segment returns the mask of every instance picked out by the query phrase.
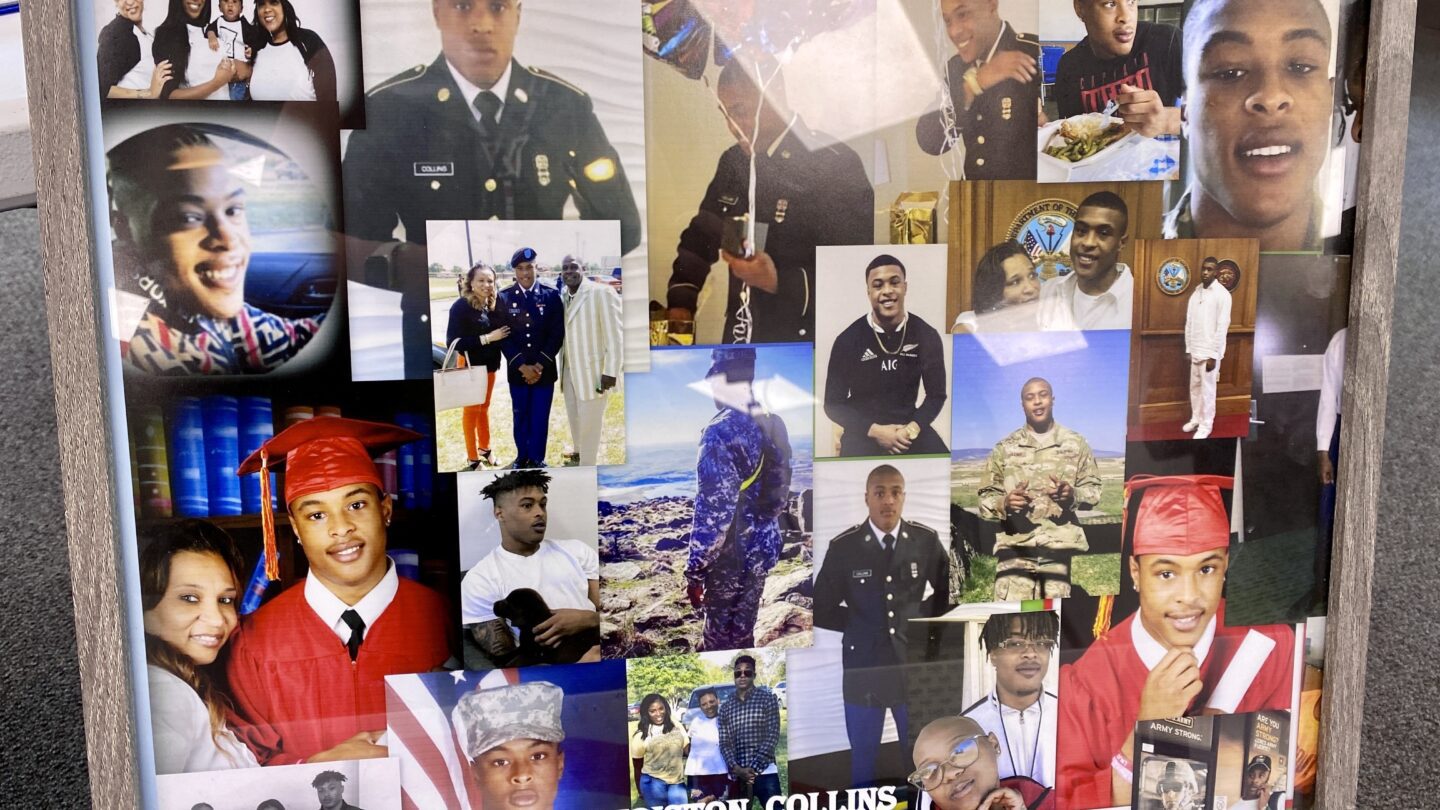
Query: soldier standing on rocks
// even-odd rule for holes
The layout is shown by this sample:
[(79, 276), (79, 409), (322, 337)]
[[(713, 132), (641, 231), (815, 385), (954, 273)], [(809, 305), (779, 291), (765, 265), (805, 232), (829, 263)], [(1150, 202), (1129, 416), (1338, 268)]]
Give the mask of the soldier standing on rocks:
[(1068, 597), (1071, 591), (1070, 562), (1075, 553), (1088, 551), (1088, 543), (1076, 511), (1093, 507), (1101, 498), (1101, 482), (1097, 463), (1085, 438), (1055, 422), (1053, 413), (1054, 393), (1049, 382), (1036, 376), (1022, 386), (1021, 399), (1027, 423), (997, 443), (988, 460), (979, 495), (980, 517), (1003, 524), (996, 538), (997, 569), (994, 596), (997, 601)]
[(697, 489), (686, 571), (687, 593), (692, 606), (703, 611), (704, 626), (701, 650), (727, 650), (752, 646), (759, 604), (766, 576), (779, 559), (781, 536), (778, 518), (787, 505), (791, 475), (791, 450), (784, 422), (757, 403), (752, 389), (757, 351), (753, 348), (714, 349), (707, 377), (719, 412), (701, 433), (697, 464)]

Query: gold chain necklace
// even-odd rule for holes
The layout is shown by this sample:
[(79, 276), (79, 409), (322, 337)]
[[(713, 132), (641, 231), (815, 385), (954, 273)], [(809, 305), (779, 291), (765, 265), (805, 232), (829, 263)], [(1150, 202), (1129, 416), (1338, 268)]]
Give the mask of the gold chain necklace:
[(906, 334), (908, 330), (908, 317), (900, 332), (900, 340), (895, 350), (890, 350), (886, 348), (881, 340), (882, 330), (876, 330), (874, 334), (877, 344), (883, 354), (890, 355), (895, 355), (900, 353), (904, 347)]

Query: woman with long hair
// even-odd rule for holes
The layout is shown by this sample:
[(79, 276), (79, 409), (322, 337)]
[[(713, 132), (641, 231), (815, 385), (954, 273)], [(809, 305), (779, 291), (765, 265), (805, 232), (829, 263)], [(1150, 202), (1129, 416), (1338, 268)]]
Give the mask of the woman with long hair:
[(215, 685), (210, 669), (238, 625), (236, 606), (240, 596), (242, 559), (228, 534), (207, 521), (190, 519), (148, 530), (141, 538), (148, 541), (140, 556), (140, 579), (156, 769), (157, 774), (195, 772), (259, 766), (253, 754), (225, 725), (229, 701)]
[(152, 52), (155, 64), (170, 63), (170, 76), (161, 89), (160, 98), (183, 100), (207, 99), (230, 100), (229, 83), (237, 78), (237, 62), (210, 47), (206, 29), (213, 17), (212, 0), (170, 0), (166, 19), (156, 28)]
[(334, 103), (337, 98), (335, 65), (331, 54), (320, 36), (311, 30), (303, 28), (291, 0), (256, 0), (253, 23), (265, 34), (266, 43), (256, 53), (250, 81), (251, 99), (263, 101), (322, 101)]
[(153, 99), (159, 97), (162, 89), (171, 76), (171, 67), (168, 62), (157, 65), (152, 57), (154, 34), (146, 29), (143, 23), (144, 0), (115, 0), (117, 16), (101, 30), (98, 39), (97, 63), (102, 99), (125, 98)]
[(638, 787), (646, 807), (686, 804), (689, 800), (684, 770), (689, 747), (689, 738), (683, 726), (672, 719), (669, 703), (658, 694), (652, 693), (642, 698), (637, 729), (631, 740), (631, 755), (637, 777)]
[(478, 262), (469, 270), (462, 287), (462, 296), (452, 304), (449, 315), (446, 338), (447, 346), (454, 345), (470, 367), (484, 366), (488, 370), (485, 403), (462, 408), (462, 427), (470, 470), (493, 466), (494, 460), (490, 447), (489, 406), (501, 357), (500, 343), (509, 333), (509, 327), (500, 323), (501, 314), (496, 309), (496, 276), (493, 269)]
[[(1010, 307), (1033, 303), (1039, 299), (1041, 284), (1033, 262), (1023, 246), (1014, 240), (1006, 240), (988, 249), (977, 264), (972, 285), (972, 310), (959, 314), (952, 327), (952, 333), (966, 333), (979, 331), (980, 320), (986, 320), (990, 330), (995, 332), (999, 319), (984, 317)], [(1030, 315), (1029, 328), (1034, 328), (1033, 314), (1027, 311), (1012, 324), (1008, 318), (1004, 330), (1020, 329), (1025, 324), (1024, 315)]]

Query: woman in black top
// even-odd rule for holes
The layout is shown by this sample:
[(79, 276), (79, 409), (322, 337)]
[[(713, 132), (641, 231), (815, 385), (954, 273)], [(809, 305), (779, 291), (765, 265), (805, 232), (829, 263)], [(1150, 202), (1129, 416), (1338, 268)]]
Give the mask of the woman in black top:
[(499, 342), (509, 335), (509, 327), (501, 323), (501, 312), (496, 309), (496, 277), (493, 269), (477, 263), (467, 274), (463, 295), (452, 304), (447, 327), (447, 346), (453, 344), (471, 367), (483, 365), (488, 369), (485, 404), (462, 408), (462, 424), (470, 470), (493, 465), (490, 443), (488, 410), (501, 357)]
[(256, 0), (254, 24), (267, 35), (268, 43), (255, 55), (255, 65), (250, 81), (251, 97), (256, 100), (281, 101), (314, 100), (334, 103), (337, 97), (334, 61), (322, 39), (313, 31), (302, 27), (290, 0)]
[(116, 0), (117, 16), (100, 31), (97, 52), (98, 74), (102, 99), (125, 98), (157, 98), (171, 74), (169, 61), (154, 64), (151, 53), (152, 33), (145, 30), (142, 21), (144, 6), (143, 0)]
[[(216, 98), (229, 100), (229, 83), (237, 77), (235, 59), (212, 57), (205, 29), (213, 18), (212, 0), (170, 0), (167, 17), (156, 30), (153, 54), (157, 64), (167, 60), (171, 67), (171, 75), (162, 88), (161, 97), (180, 100)], [(198, 56), (205, 57), (201, 64), (208, 66), (210, 58), (219, 58), (213, 75), (206, 77), (201, 69), (191, 70), (191, 59)]]

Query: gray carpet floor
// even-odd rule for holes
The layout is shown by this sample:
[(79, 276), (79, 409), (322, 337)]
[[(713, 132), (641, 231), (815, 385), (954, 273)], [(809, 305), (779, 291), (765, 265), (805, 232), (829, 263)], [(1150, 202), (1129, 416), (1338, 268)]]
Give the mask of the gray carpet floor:
[[(1377, 560), (1364, 728), (1329, 730), (1331, 744), (1363, 746), (1359, 808), (1402, 810), (1440, 806), (1431, 787), (1440, 781), (1440, 676), (1434, 664), (1440, 645), (1440, 558), (1434, 538), (1440, 522), (1440, 500), (1426, 482), (1440, 481), (1440, 455), (1429, 442), (1434, 435), (1434, 404), (1440, 397), (1440, 330), (1437, 326), (1435, 258), (1440, 251), (1440, 192), (1440, 87), (1429, 78), (1440, 74), (1440, 32), (1423, 31), (1417, 50), (1405, 195), (1406, 204), (1394, 334), (1383, 475), (1388, 486), (1378, 507), (1386, 517), (1377, 535)], [(36, 212), (23, 210), (0, 213), (0, 349), (8, 372), (0, 375), (0, 502), (3, 506), (3, 562), (0, 566), (0, 742), (5, 748), (0, 775), (0, 807), (80, 808), (89, 804), (71, 599), (63, 520)]]

